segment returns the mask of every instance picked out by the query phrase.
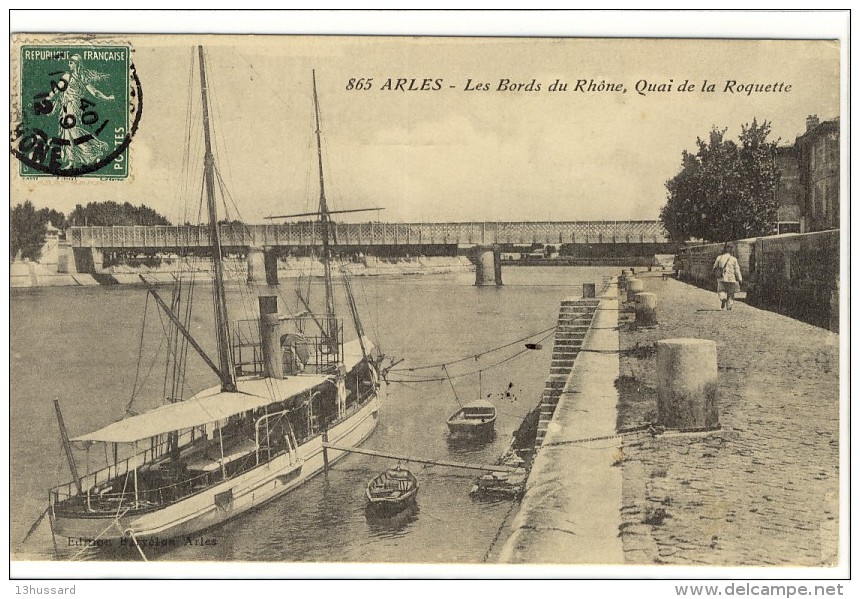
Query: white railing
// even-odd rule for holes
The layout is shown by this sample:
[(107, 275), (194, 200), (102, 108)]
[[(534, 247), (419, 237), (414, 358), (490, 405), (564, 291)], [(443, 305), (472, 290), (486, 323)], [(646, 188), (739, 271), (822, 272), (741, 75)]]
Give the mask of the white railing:
[[(659, 221), (572, 221), (568, 222), (465, 222), (443, 223), (344, 223), (331, 225), (337, 246), (400, 245), (512, 244), (617, 243), (666, 243), (668, 239)], [(155, 249), (177, 249), (211, 246), (208, 226), (199, 225), (178, 226), (157, 226), (71, 227), (68, 239), (72, 247)], [(223, 247), (233, 247), (320, 246), (319, 222), (298, 222), (298, 223), (253, 225), (237, 224), (222, 224), (220, 230)]]

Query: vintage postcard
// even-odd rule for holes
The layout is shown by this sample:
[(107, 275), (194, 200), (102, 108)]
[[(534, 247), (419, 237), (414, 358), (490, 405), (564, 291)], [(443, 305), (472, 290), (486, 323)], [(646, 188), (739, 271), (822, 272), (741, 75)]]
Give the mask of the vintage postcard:
[(844, 40), (671, 38), (180, 34), (19, 32), (10, 43), (10, 547), (13, 572), (28, 572), (49, 561), (65, 575), (240, 575), (242, 565), (276, 576), (288, 565), (336, 564), (326, 572), (366, 576), (356, 566), (463, 566), (457, 576), (519, 576), (513, 565), (553, 565), (552, 575), (621, 577), (627, 566), (649, 566), (653, 576), (677, 576), (680, 566), (707, 578), (728, 568), (810, 568), (825, 579), (842, 576), (847, 560), (847, 388), (843, 387), (847, 312), (843, 241), (847, 223)]

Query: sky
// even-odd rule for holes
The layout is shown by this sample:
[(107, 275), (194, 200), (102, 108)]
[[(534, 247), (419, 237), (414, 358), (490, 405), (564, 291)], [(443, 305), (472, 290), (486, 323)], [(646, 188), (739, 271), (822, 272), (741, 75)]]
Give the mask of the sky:
[[(665, 182), (679, 171), (683, 150), (695, 150), (696, 137), (706, 137), (712, 126), (728, 128), (727, 136), (737, 138), (742, 122), (769, 120), (782, 144), (793, 144), (811, 113), (825, 119), (839, 116), (839, 43), (834, 41), (509, 38), (251, 36), (158, 36), (112, 35), (99, 40), (130, 45), (145, 99), (140, 127), (129, 148), (131, 176), (123, 181), (20, 179), (12, 157), (11, 205), (27, 200), (68, 213), (78, 203), (107, 200), (149, 205), (175, 222), (197, 222), (202, 184), (202, 126), (196, 45), (205, 46), (216, 147), (216, 163), (230, 194), (224, 201), (229, 217), (259, 223), (267, 216), (315, 210), (319, 195), (311, 74), (316, 73), (321, 119), (326, 194), (331, 209), (384, 208), (381, 212), (338, 216), (344, 223), (377, 219), (393, 222), (656, 219), (666, 199)], [(540, 91), (498, 89), (503, 80), (538, 87)], [(427, 79), (430, 90), (396, 91), (398, 78), (419, 89)], [(784, 91), (737, 91), (750, 84), (771, 85)], [(371, 90), (349, 89), (351, 81), (372, 78)], [(567, 84), (567, 91), (549, 91), (555, 80)], [(714, 91), (702, 91), (704, 80), (714, 84)], [(726, 91), (726, 81), (737, 81), (734, 91)], [(612, 89), (586, 89), (590, 82)], [(686, 80), (693, 91), (678, 91)], [(581, 79), (586, 91), (575, 90)]]

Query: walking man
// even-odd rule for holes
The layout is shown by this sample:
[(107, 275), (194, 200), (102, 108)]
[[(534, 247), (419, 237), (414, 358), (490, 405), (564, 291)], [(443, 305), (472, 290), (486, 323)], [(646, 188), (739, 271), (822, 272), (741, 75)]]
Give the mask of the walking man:
[(737, 259), (734, 255), (735, 247), (733, 243), (727, 242), (724, 246), (722, 253), (716, 259), (713, 266), (713, 273), (717, 280), (717, 292), (721, 302), (721, 310), (731, 310), (732, 308), (735, 294), (739, 291), (739, 287), (742, 282), (741, 270)]

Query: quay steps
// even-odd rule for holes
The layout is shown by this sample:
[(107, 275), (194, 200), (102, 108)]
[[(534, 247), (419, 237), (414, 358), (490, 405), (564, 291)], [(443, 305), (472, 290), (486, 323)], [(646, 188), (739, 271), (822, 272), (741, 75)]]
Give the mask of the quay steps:
[(591, 325), (596, 310), (600, 299), (563, 299), (559, 311), (549, 374), (541, 397), (537, 435), (535, 443), (535, 450), (540, 447), (546, 435), (547, 430), (576, 359)]

